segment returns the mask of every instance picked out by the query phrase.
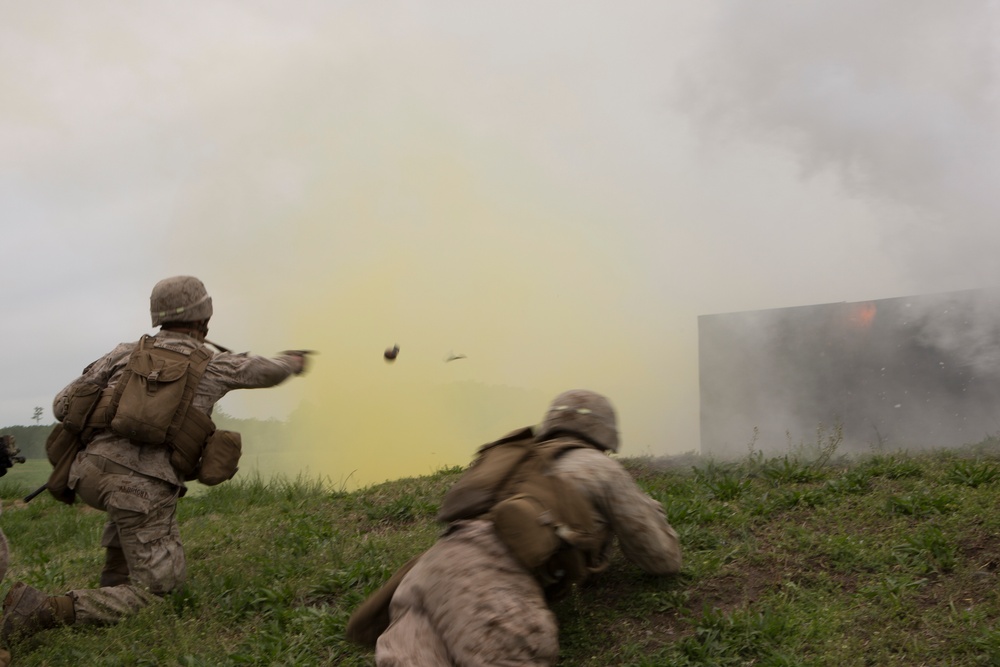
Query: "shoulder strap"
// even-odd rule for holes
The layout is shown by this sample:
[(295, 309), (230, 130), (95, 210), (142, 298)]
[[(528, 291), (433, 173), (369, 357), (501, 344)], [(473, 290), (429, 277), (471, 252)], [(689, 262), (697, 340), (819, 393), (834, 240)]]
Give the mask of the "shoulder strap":
[(207, 366), (213, 355), (210, 349), (206, 345), (202, 344), (189, 355), (189, 363), (185, 387), (180, 406), (168, 432), (167, 440), (171, 441), (184, 422), (196, 392), (197, 387), (206, 370)]
[(481, 446), (474, 461), (445, 495), (437, 519), (442, 522), (473, 518), (489, 511), (499, 495), (514, 484), (514, 477), (525, 461), (533, 455), (534, 436), (531, 428), (524, 428), (513, 432), (496, 441)]
[(589, 442), (580, 439), (569, 437), (561, 437), (539, 442), (534, 446), (539, 455), (545, 460), (546, 464), (550, 464), (567, 452), (578, 449), (598, 449)]
[(110, 402), (107, 407), (105, 416), (108, 424), (116, 412), (122, 395), (132, 374), (131, 365), (131, 360), (137, 351), (144, 349), (150, 336), (144, 334), (139, 340), (129, 357), (114, 389), (111, 393)]

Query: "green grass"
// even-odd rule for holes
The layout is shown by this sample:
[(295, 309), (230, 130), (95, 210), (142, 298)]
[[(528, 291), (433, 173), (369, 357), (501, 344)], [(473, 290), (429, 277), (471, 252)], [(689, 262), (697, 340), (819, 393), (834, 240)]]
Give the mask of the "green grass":
[[(756, 452), (740, 461), (720, 462), (693, 457), (620, 459), (640, 485), (665, 507), (682, 540), (686, 564), (679, 577), (649, 577), (616, 553), (613, 567), (553, 606), (560, 623), (561, 666), (741, 665), (1000, 665), (1000, 445), (991, 439), (956, 452), (884, 453), (852, 460), (799, 453), (769, 459)], [(461, 470), (447, 469), (426, 477), (401, 480), (348, 493), (306, 480), (243, 478), (181, 499), (178, 513), (188, 558), (188, 587), (118, 625), (105, 628), (73, 627), (46, 632), (13, 646), (16, 665), (372, 665), (373, 653), (344, 641), (344, 627), (351, 611), (401, 564), (433, 543), (440, 528), (432, 521), (442, 496)], [(21, 488), (13, 472), (0, 481), (3, 527), (11, 544), (11, 568), (0, 594), (18, 579), (54, 593), (96, 585), (103, 556), (98, 543), (104, 515), (80, 505), (65, 507), (44, 494), (26, 506), (19, 498), (39, 483), (26, 474)]]
[(0, 479), (0, 497), (25, 496), (30, 492), (35, 490), (46, 482), (52, 469), (47, 459), (30, 459), (22, 464), (16, 464), (8, 470)]

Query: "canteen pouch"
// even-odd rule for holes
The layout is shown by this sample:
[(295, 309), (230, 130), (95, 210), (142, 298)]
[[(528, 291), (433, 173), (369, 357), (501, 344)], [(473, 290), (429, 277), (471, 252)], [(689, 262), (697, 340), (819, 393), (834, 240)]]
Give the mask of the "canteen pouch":
[(198, 481), (209, 486), (217, 485), (232, 478), (238, 470), (238, 465), (241, 455), (241, 436), (238, 432), (221, 429), (217, 429), (208, 439), (202, 453), (201, 465), (197, 477)]
[(66, 413), (61, 421), (65, 429), (73, 433), (81, 433), (87, 425), (88, 420), (102, 394), (102, 387), (89, 382), (82, 382), (75, 387), (67, 402)]
[(81, 434), (81, 439), (85, 442), (89, 442), (96, 430), (109, 428), (110, 420), (112, 415), (114, 392), (113, 388), (105, 388), (101, 393), (86, 423), (86, 427)]
[(518, 494), (497, 504), (491, 512), (495, 529), (500, 540), (506, 544), (516, 558), (530, 571), (540, 567), (559, 549), (561, 542), (557, 535), (553, 517), (538, 499), (525, 494)]
[(595, 526), (588, 501), (565, 479), (548, 475), (536, 475), (519, 484), (518, 493), (494, 505), (489, 515), (499, 538), (522, 565), (529, 569), (543, 586), (549, 599), (557, 599), (565, 594), (573, 584), (585, 581), (589, 571), (587, 565), (599, 552), (603, 537)]
[(75, 491), (68, 488), (68, 481), (70, 469), (77, 454), (84, 447), (77, 434), (68, 430), (61, 423), (57, 423), (48, 437), (45, 447), (48, 460), (54, 466), (45, 486), (56, 499), (67, 504), (72, 504), (75, 500)]
[(170, 463), (187, 482), (197, 478), (199, 466), (207, 441), (215, 431), (215, 426), (210, 417), (196, 410), (189, 410), (187, 416), (171, 442), (171, 448)]
[(48, 437), (45, 444), (46, 455), (51, 465), (57, 466), (67, 452), (71, 450), (75, 453), (79, 445), (78, 434), (66, 429), (62, 423), (56, 423)]

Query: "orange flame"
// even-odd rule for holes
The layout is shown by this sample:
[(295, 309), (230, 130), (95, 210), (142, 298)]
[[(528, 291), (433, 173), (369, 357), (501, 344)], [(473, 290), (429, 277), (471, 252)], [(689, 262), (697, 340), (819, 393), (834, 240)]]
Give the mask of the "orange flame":
[(877, 308), (875, 302), (865, 302), (852, 305), (849, 317), (849, 321), (852, 326), (858, 329), (868, 329), (872, 324), (877, 312)]

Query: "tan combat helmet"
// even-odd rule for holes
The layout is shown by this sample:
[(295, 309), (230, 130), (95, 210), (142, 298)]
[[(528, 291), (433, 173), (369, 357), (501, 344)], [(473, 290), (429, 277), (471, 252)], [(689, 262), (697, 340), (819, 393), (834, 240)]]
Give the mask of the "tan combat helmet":
[(190, 276), (176, 276), (159, 281), (153, 288), (150, 298), (151, 321), (153, 327), (172, 322), (196, 322), (209, 319), (213, 313), (212, 300), (202, 282), (197, 278)]
[(618, 452), (619, 442), (615, 411), (608, 399), (598, 393), (587, 390), (569, 390), (556, 397), (549, 407), (542, 424), (538, 427), (536, 437), (540, 440), (562, 433), (574, 434), (607, 451)]

